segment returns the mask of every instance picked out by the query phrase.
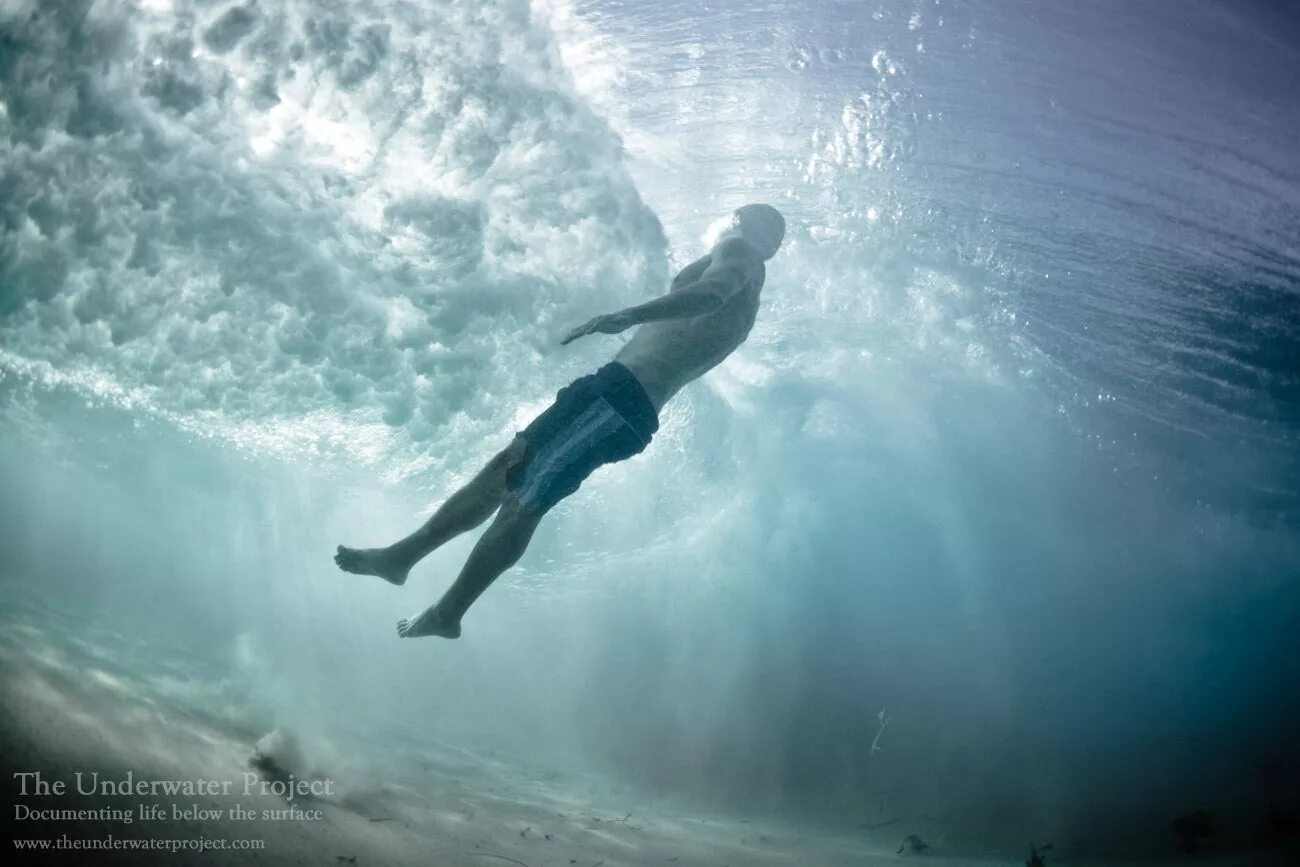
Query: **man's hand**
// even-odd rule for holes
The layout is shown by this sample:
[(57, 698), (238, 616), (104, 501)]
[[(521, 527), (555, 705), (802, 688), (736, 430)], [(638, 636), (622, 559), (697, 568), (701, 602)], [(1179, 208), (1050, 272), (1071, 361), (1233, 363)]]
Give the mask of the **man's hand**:
[(561, 345), (565, 345), (579, 337), (594, 333), (616, 334), (625, 330), (633, 324), (630, 318), (622, 312), (610, 314), (603, 314), (572, 330), (561, 340)]

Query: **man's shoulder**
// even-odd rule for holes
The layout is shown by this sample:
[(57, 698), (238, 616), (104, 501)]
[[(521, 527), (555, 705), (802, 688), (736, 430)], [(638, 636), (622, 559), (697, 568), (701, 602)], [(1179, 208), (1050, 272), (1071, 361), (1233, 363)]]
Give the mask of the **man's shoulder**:
[(743, 238), (736, 236), (732, 236), (721, 239), (712, 249), (709, 255), (716, 260), (720, 259), (729, 261), (740, 260), (751, 260), (757, 263), (761, 264), (763, 260), (758, 250)]
[(745, 283), (751, 285), (756, 284), (761, 286), (765, 278), (765, 266), (763, 258), (756, 248), (742, 238), (734, 236), (722, 239), (709, 253), (713, 264), (736, 269), (745, 275)]

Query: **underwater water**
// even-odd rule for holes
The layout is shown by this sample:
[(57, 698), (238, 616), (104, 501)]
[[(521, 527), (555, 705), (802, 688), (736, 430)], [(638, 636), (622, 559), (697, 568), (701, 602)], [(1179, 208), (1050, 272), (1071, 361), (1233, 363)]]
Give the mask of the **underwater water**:
[[(292, 731), (305, 769), (340, 781), (324, 859), (361, 854), (360, 863), (485, 864), (476, 847), (525, 863), (875, 864), (917, 833), (936, 857), (1022, 864), (1033, 842), (1065, 860), (1162, 858), (1180, 850), (1174, 822), (1201, 809), (1214, 818), (1208, 852), (1270, 851), (1294, 836), (1300, 800), (1300, 274), (1300, 14), (1287, 2), (950, 0), (627, 2), (615, 0), (284, 0), (0, 0), (0, 639), (6, 771), (133, 769), (138, 777), (238, 775), (259, 738)], [(400, 589), (334, 567), (334, 545), (383, 545), (411, 531), (575, 378), (608, 361), (626, 337), (558, 338), (588, 318), (660, 295), (675, 271), (703, 253), (730, 210), (751, 200), (775, 204), (789, 221), (749, 341), (665, 408), (653, 445), (635, 459), (603, 468), (546, 517), (525, 557), (475, 605), (460, 641), (398, 639), (393, 623), (435, 601), (458, 571), (477, 533), (435, 551)], [(313, 850), (326, 833), (306, 822), (296, 842), (270, 840), (262, 862)]]

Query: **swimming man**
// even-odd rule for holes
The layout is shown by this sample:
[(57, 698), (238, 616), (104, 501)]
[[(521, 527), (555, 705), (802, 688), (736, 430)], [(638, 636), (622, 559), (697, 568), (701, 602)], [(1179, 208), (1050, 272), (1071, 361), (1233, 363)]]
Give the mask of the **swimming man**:
[(386, 548), (371, 549), (339, 547), (334, 561), (345, 571), (378, 576), (395, 585), (405, 584), (409, 570), (422, 558), (457, 535), (476, 527), (496, 512), (496, 519), (475, 545), (456, 581), (436, 604), (397, 624), (399, 636), (459, 638), (463, 614), (496, 578), (520, 559), (543, 515), (582, 483), (599, 466), (631, 458), (646, 448), (657, 429), (660, 409), (685, 385), (719, 364), (746, 339), (756, 319), (766, 263), (779, 249), (786, 229), (783, 217), (771, 206), (751, 203), (734, 211), (732, 223), (709, 253), (677, 273), (667, 294), (643, 304), (594, 318), (569, 332), (560, 343), (565, 344), (590, 333), (614, 334), (641, 325), (609, 364), (559, 390), (554, 402), (462, 488), (452, 495), (418, 531)]

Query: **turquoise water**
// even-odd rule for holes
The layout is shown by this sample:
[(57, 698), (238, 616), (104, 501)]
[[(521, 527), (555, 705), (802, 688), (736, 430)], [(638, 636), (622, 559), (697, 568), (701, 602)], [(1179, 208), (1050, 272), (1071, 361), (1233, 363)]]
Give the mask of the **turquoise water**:
[[(202, 701), (254, 730), (281, 724), (335, 754), (355, 739), (394, 744), (384, 761), (403, 761), (393, 726), (445, 743), (472, 738), (531, 760), (712, 809), (848, 827), (921, 816), (958, 851), (1019, 851), (1026, 839), (1069, 841), (1080, 851), (1163, 852), (1171, 819), (1196, 807), (1215, 811), (1226, 845), (1257, 842), (1268, 809), (1296, 810), (1300, 515), (1300, 169), (1292, 152), (1300, 123), (1300, 19), (1284, 4), (1101, 2), (1061, 8), (1010, 0), (753, 3), (482, 2), (18, 2), (0, 4), (0, 544), (4, 592), (78, 623), (108, 624), (147, 647), (187, 646)], [(733, 207), (755, 199), (779, 206), (791, 224), (748, 343), (666, 408), (655, 444), (635, 460), (604, 469), (547, 518), (526, 557), (472, 611), (460, 643), (398, 641), (392, 622), (434, 601), (460, 566), (472, 537), (432, 555), (399, 590), (334, 570), (334, 544), (381, 545), (411, 530), (570, 381), (609, 359), (619, 337), (557, 344), (573, 324), (657, 295)]]

